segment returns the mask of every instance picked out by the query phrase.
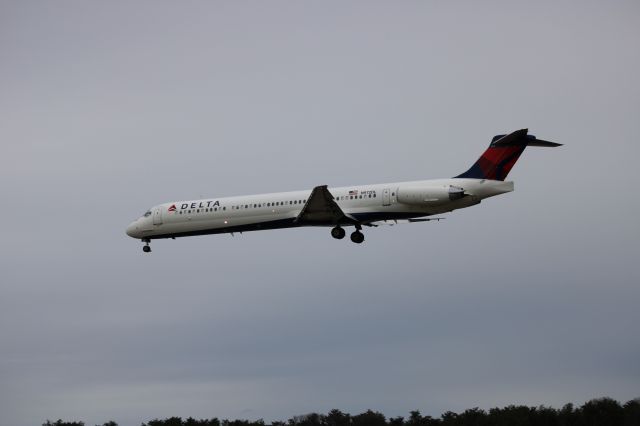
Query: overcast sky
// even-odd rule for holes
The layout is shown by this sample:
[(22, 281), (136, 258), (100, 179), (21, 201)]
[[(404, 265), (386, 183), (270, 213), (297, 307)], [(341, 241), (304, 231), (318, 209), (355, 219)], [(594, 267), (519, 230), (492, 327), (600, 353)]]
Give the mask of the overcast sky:
[[(640, 5), (637, 1), (513, 2), (322, 2), (0, 1), (0, 194), (3, 201), (0, 246), (0, 426), (40, 425), (45, 419), (78, 419), (92, 425), (112, 419), (124, 426), (171, 416), (285, 419), (293, 415), (336, 408), (355, 413), (371, 408), (395, 417), (416, 409), (436, 417), (446, 410), (518, 404), (560, 406), (606, 395), (624, 401), (640, 396), (640, 274), (638, 177), (640, 97)], [(330, 238), (329, 229), (311, 228), (154, 241), (152, 255), (143, 255), (140, 242), (125, 236), (125, 226), (151, 206), (171, 200), (308, 189), (320, 184), (341, 185), (447, 177), (463, 172), (476, 160), (494, 135), (526, 127), (541, 138), (566, 144), (558, 149), (528, 149), (510, 174), (516, 191), (448, 215), (446, 221), (370, 229), (362, 246)]]

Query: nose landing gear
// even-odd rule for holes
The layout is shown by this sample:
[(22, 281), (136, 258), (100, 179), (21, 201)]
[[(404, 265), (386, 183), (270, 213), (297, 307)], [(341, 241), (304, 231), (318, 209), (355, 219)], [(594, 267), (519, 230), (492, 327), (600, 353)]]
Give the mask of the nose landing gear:
[(150, 241), (149, 239), (142, 239), (142, 240), (145, 244), (143, 247), (143, 252), (147, 253), (151, 252)]

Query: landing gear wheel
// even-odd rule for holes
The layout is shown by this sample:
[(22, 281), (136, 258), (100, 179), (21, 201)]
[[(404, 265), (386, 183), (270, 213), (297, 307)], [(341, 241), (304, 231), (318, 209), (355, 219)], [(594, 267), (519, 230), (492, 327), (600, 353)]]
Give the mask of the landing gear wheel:
[(342, 239), (345, 237), (346, 233), (344, 229), (338, 226), (335, 226), (331, 231), (331, 236), (336, 239)]
[(145, 239), (141, 240), (146, 244), (143, 247), (143, 252), (147, 253), (151, 252), (150, 241), (149, 239)]
[(364, 241), (364, 237), (363, 233), (358, 230), (354, 232), (353, 232), (350, 237), (352, 242), (359, 244), (363, 242)]

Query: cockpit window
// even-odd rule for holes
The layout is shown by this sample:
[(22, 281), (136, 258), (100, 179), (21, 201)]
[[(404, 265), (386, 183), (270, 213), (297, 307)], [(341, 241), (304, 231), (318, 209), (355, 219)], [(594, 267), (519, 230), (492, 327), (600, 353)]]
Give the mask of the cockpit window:
[(151, 211), (146, 211), (148, 212), (145, 212), (143, 216), (146, 217), (150, 216), (152, 214)]

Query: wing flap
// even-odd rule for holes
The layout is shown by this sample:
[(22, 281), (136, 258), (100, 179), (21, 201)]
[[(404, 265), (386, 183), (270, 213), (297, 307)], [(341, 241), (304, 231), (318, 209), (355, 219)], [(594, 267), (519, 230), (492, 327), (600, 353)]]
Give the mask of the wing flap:
[(383, 225), (393, 226), (399, 224), (405, 224), (422, 222), (435, 221), (439, 221), (445, 219), (441, 217), (437, 217), (435, 218), (420, 218), (398, 219), (393, 219), (376, 221), (371, 223), (370, 225), (375, 227)]

